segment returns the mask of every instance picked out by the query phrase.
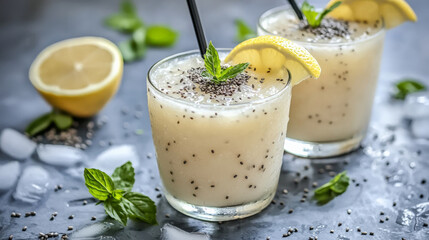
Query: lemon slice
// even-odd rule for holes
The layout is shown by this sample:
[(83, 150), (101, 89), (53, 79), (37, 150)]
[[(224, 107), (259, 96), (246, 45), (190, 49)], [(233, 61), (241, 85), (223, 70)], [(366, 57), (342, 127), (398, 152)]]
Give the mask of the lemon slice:
[(65, 111), (75, 116), (82, 117), (89, 117), (99, 112), (116, 92), (121, 80), (123, 68), (123, 63), (122, 56), (117, 46), (105, 38), (91, 37), (83, 37), (78, 38), (69, 39), (55, 43), (47, 47), (36, 57), (31, 66), (29, 72), (29, 77), (32, 84), (44, 98), (48, 102), (54, 107)]
[(299, 46), (285, 38), (277, 36), (267, 36), (261, 36), (244, 41), (235, 47), (228, 55), (225, 59), (225, 62), (232, 62), (236, 64), (238, 63), (249, 62), (252, 68), (256, 68), (256, 72), (268, 74), (273, 76), (277, 76), (282, 73), (284, 74), (284, 70), (287, 69), (291, 72), (292, 84), (293, 86), (310, 77), (319, 78), (321, 70), (319, 65), (315, 58), (304, 48)]
[[(392, 28), (406, 21), (417, 21), (417, 16), (408, 4), (403, 0), (341, 0), (342, 4), (331, 12), (329, 15), (335, 18), (340, 19), (351, 21), (375, 21), (383, 18), (385, 26), (388, 29)], [(332, 0), (328, 3), (327, 7), (329, 7), (340, 0)]]

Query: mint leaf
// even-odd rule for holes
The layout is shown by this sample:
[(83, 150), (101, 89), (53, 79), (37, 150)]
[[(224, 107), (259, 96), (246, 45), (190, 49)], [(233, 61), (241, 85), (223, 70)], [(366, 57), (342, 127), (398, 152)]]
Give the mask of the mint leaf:
[(327, 183), (318, 188), (314, 191), (314, 198), (317, 200), (318, 204), (325, 204), (333, 199), (337, 196), (343, 194), (347, 189), (349, 185), (349, 178), (346, 173), (345, 171), (343, 172), (338, 174), (331, 180)]
[(129, 161), (127, 162), (121, 166), (115, 169), (112, 175), (112, 179), (114, 183), (116, 189), (121, 189), (125, 191), (131, 191), (133, 187), (135, 180), (135, 174), (134, 169), (131, 162)]
[(216, 84), (218, 84), (222, 82), (226, 82), (228, 79), (233, 78), (238, 74), (245, 70), (249, 65), (249, 63), (243, 63), (230, 67), (226, 69), (222, 70), (218, 53), (210, 40), (205, 56), (204, 54), (205, 69), (207, 69), (202, 72), (202, 76), (209, 78)]
[(236, 41), (241, 42), (246, 40), (257, 36), (257, 35), (254, 30), (249, 27), (244, 21), (240, 19), (236, 19), (235, 22), (236, 27), (237, 31), (236, 36)]
[(325, 8), (320, 14), (317, 19), (317, 26), (320, 26), (321, 22), (326, 15), (331, 12), (341, 4), (343, 3), (340, 1), (338, 1), (336, 2), (328, 8), (327, 9)]
[(147, 32), (146, 39), (148, 45), (156, 47), (168, 47), (174, 45), (178, 36), (178, 33), (169, 27), (168, 26), (158, 25), (152, 25), (147, 28)]
[(219, 78), (217, 79), (220, 81), (222, 81), (233, 78), (246, 69), (249, 65), (249, 63), (241, 63), (234, 66), (228, 67), (227, 69), (223, 70)]
[(96, 169), (89, 169), (85, 168), (84, 174), (85, 180), (85, 184), (88, 188), (90, 193), (100, 201), (97, 204), (103, 203), (106, 213), (111, 217), (126, 226), (128, 218), (139, 220), (152, 224), (157, 224), (156, 215), (156, 207), (153, 201), (148, 197), (140, 193), (132, 192), (125, 192), (131, 190), (134, 183), (134, 169), (132, 166), (130, 161), (115, 169), (111, 179), (108, 175), (101, 171)]
[(128, 213), (125, 206), (123, 201), (119, 200), (117, 200), (114, 198), (108, 198), (104, 203), (104, 207), (107, 214), (114, 219), (118, 221), (125, 226), (127, 225)]
[(302, 5), (301, 10), (307, 21), (309, 25), (313, 28), (319, 27), (324, 17), (329, 13), (339, 6), (342, 2), (340, 1), (335, 2), (332, 6), (326, 9), (325, 9), (321, 12), (316, 11), (315, 8), (306, 1), (304, 1)]
[(41, 116), (32, 121), (27, 127), (25, 131), (25, 132), (31, 136), (33, 136), (45, 130), (51, 125), (52, 121), (52, 113), (46, 113), (48, 114), (44, 114)]
[(112, 193), (112, 197), (116, 199), (117, 200), (121, 200), (125, 191), (121, 189), (115, 189)]
[(204, 70), (201, 74), (202, 76), (207, 78), (211, 78), (213, 76), (206, 70)]
[(118, 46), (120, 50), (124, 61), (127, 62), (133, 61), (139, 58), (135, 51), (134, 43), (131, 39), (121, 42), (120, 42)]
[(217, 51), (213, 45), (211, 41), (210, 42), (206, 52), (204, 56), (205, 67), (208, 73), (212, 75), (214, 79), (217, 79), (221, 72), (221, 68), (219, 56)]
[(99, 200), (103, 201), (109, 198), (114, 190), (114, 184), (111, 178), (105, 173), (97, 169), (91, 169), (85, 168), (84, 172), (85, 184), (91, 194), (92, 195)]
[(130, 32), (130, 33), (143, 26), (143, 24), (140, 19), (136, 16), (128, 14), (120, 13), (118, 14), (114, 14), (110, 16), (105, 20), (105, 24), (111, 28), (117, 30), (126, 32)]
[(62, 113), (58, 113), (54, 112), (52, 115), (53, 122), (54, 122), (57, 128), (61, 130), (65, 130), (71, 127), (73, 122), (73, 118), (69, 115), (64, 114)]
[(144, 46), (137, 46), (137, 45), (133, 39), (131, 39), (121, 42), (120, 42), (118, 46), (121, 52), (123, 58), (125, 62), (131, 62), (140, 59), (145, 56), (146, 47)]
[(130, 218), (140, 220), (150, 224), (157, 224), (156, 215), (156, 207), (153, 201), (148, 197), (140, 193), (133, 192), (127, 193), (123, 196), (123, 201), (127, 211)]
[(144, 27), (140, 27), (133, 32), (132, 36), (132, 40), (134, 41), (136, 49), (136, 51), (144, 51), (146, 47), (146, 30)]
[(132, 32), (143, 26), (143, 23), (137, 15), (135, 7), (131, 1), (123, 1), (121, 5), (121, 8), (119, 13), (109, 16), (105, 21), (106, 25), (116, 30), (127, 32)]
[(343, 172), (339, 174), (332, 180), (331, 179), (332, 185), (330, 186), (330, 190), (331, 190), (337, 194), (341, 194), (345, 192), (346, 191), (349, 184), (349, 178), (346, 174), (346, 172)]
[(393, 97), (397, 99), (404, 100), (405, 98), (408, 94), (420, 91), (427, 89), (425, 85), (413, 79), (404, 79), (396, 84), (396, 92)]
[(301, 10), (304, 16), (305, 16), (308, 23), (311, 27), (316, 27), (318, 26), (316, 22), (317, 21), (316, 19), (318, 15), (318, 13), (315, 9), (314, 6), (310, 5), (307, 1), (304, 1), (302, 5)]
[(73, 118), (69, 115), (61, 113), (54, 111), (50, 112), (52, 113), (46, 113), (32, 121), (27, 127), (25, 131), (25, 132), (31, 136), (33, 136), (45, 130), (53, 123), (54, 123), (56, 127), (60, 130), (65, 130), (72, 126), (73, 120)]

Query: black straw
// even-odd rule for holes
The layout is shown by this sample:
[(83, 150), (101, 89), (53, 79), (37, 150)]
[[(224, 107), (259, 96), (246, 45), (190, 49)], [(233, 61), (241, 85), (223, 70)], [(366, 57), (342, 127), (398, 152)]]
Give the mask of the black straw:
[(303, 20), (303, 15), (296, 3), (295, 0), (288, 0), (288, 1), (292, 7), (297, 16), (300, 20)]
[(199, 16), (195, 0), (187, 0), (188, 7), (189, 9), (193, 24), (198, 43), (201, 55), (204, 59), (204, 54), (206, 53), (207, 45), (207, 44), (202, 26)]

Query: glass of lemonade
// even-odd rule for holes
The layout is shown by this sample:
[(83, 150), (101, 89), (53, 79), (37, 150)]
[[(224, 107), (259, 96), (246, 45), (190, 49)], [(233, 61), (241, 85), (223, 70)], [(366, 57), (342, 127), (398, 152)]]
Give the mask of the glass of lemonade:
[[(281, 169), (284, 142), (288, 120), (291, 96), (290, 74), (286, 74), (284, 78), (268, 79), (259, 76), (249, 68), (232, 79), (233, 83), (217, 87), (204, 83), (201, 79), (201, 73), (204, 68), (204, 62), (198, 51), (190, 51), (168, 57), (153, 65), (149, 71), (147, 78), (148, 105), (159, 171), (163, 184), (166, 198), (173, 207), (184, 214), (200, 219), (212, 221), (224, 221), (246, 217), (257, 213), (269, 205), (275, 194)], [(218, 51), (222, 60), (230, 50), (223, 49)]]
[(327, 157), (343, 154), (358, 148), (368, 126), (377, 82), (385, 34), (384, 26), (381, 20), (373, 22), (350, 22), (335, 20), (331, 18), (325, 19), (325, 28), (319, 29), (305, 28), (290, 8), (284, 7), (279, 7), (267, 11), (260, 17), (258, 28), (258, 35), (277, 35), (285, 37), (306, 48), (318, 61), (322, 69), (321, 78), (307, 80), (293, 88), (289, 122), (287, 136), (284, 147), (286, 151), (295, 155), (312, 158)]

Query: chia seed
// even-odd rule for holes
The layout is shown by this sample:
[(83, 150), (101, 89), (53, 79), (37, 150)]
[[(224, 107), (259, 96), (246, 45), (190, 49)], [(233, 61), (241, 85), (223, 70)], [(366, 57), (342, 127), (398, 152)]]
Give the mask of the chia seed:
[[(201, 67), (191, 68), (187, 71), (187, 75), (186, 77), (198, 86), (202, 92), (211, 95), (212, 99), (218, 96), (232, 96), (235, 92), (239, 90), (240, 86), (246, 84), (250, 78), (248, 74), (244, 72), (239, 74), (235, 77), (225, 82), (222, 82), (217, 84), (213, 82), (202, 76), (202, 73), (205, 69)], [(190, 90), (189, 87), (186, 87), (178, 91), (180, 95), (181, 94), (183, 98), (186, 93)], [(228, 66), (222, 66), (222, 69), (226, 69)]]

